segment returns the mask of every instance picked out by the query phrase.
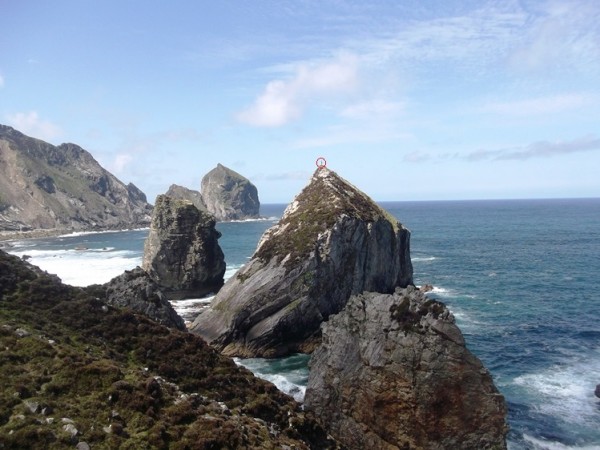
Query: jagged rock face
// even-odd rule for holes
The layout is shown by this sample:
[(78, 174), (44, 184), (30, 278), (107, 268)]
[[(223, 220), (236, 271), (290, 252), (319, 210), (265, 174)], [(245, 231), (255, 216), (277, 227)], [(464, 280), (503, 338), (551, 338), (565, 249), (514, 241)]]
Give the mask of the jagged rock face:
[(185, 324), (183, 320), (175, 311), (154, 280), (141, 268), (138, 267), (130, 271), (126, 271), (121, 275), (112, 279), (102, 287), (105, 291), (105, 299), (107, 303), (113, 306), (122, 308), (125, 307), (129, 308), (136, 312), (143, 314), (163, 325), (181, 330), (186, 330)]
[(190, 201), (173, 199), (164, 195), (159, 195), (156, 200), (149, 234), (144, 247), (143, 267), (157, 283), (169, 299), (200, 297), (220, 289), (223, 284), (223, 277), (225, 270), (224, 256), (217, 239), (222, 235), (215, 229), (215, 221), (213, 217), (198, 210)]
[(208, 212), (207, 208), (205, 204), (199, 191), (195, 191), (172, 183), (165, 195), (177, 199), (186, 200), (190, 201), (201, 211)]
[(427, 298), (422, 292), (411, 286), (406, 289), (399, 289), (393, 294), (366, 293), (352, 297), (342, 312), (330, 318), (322, 327), (322, 344), (311, 356), (309, 380), (305, 398), (305, 409), (315, 412), (329, 429), (330, 433), (350, 449), (499, 449), (506, 449), (506, 408), (503, 396), (497, 390), (489, 373), (482, 364), (465, 346), (463, 337), (451, 314), (443, 304)]
[(309, 184), (286, 210), (278, 224), (266, 232), (250, 262), (231, 277), (215, 298), (208, 309), (198, 316), (191, 329), (224, 353), (230, 355), (275, 357), (300, 351), (309, 353), (319, 341), (321, 322), (342, 309), (351, 295), (366, 290), (391, 293), (398, 286), (406, 286), (412, 283), (412, 267), (409, 248), (410, 232), (363, 193), (333, 172), (323, 168), (316, 172)]
[(215, 216), (218, 221), (240, 220), (250, 218), (258, 218), (260, 206), (257, 189), (249, 180), (238, 173), (218, 163), (216, 168), (207, 173), (203, 178), (201, 182), (201, 195), (208, 211)]
[(98, 229), (140, 227), (149, 225), (152, 208), (147, 202), (144, 194), (132, 184), (126, 185), (100, 166), (91, 154), (75, 144), (64, 144), (57, 146), (26, 136), (10, 127), (0, 124), (0, 230), (49, 228), (70, 229)]

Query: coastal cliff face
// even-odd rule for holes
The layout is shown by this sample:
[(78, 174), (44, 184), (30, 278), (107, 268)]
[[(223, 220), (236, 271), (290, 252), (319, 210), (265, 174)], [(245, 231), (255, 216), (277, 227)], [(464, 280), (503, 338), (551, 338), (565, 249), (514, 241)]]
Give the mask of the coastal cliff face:
[(206, 205), (203, 200), (200, 192), (198, 191), (192, 190), (185, 187), (174, 184), (172, 184), (169, 188), (165, 195), (175, 199), (185, 200), (189, 201), (193, 203), (195, 207), (204, 212), (208, 212)]
[(332, 171), (324, 169), (316, 171), (309, 184), (286, 210), (279, 223), (266, 232), (250, 262), (232, 276), (217, 295), (207, 310), (198, 316), (191, 329), (227, 355), (275, 357), (300, 351), (309, 352), (318, 344), (320, 337), (320, 324), (331, 315), (341, 311), (350, 296), (366, 290), (391, 294), (397, 286), (406, 286), (412, 283), (412, 267), (409, 248), (410, 232), (363, 193)]
[(86, 448), (99, 449), (208, 449), (212, 448), (283, 449), (328, 449), (337, 447), (311, 413), (305, 413), (295, 401), (277, 390), (272, 384), (254, 377), (252, 373), (219, 354), (196, 335), (163, 326), (141, 315), (107, 305), (82, 289), (64, 285), (60, 280), (17, 258), (0, 251), (0, 404), (0, 447), (8, 449)]
[(322, 325), (322, 344), (311, 356), (309, 380), (305, 398), (305, 409), (315, 412), (333, 436), (349, 449), (467, 449), (478, 450), (506, 448), (506, 406), (503, 397), (496, 388), (489, 373), (482, 364), (465, 346), (463, 337), (448, 309), (441, 303), (430, 299), (411, 285), (392, 294), (364, 293), (351, 298), (343, 311)]
[(78, 230), (140, 227), (149, 225), (152, 206), (147, 203), (145, 195), (133, 184), (126, 185), (99, 165), (92, 155), (75, 144), (63, 144), (56, 146), (27, 136), (8, 126), (0, 125), (0, 230), (39, 229), (57, 228)]
[(207, 173), (202, 179), (201, 184), (201, 195), (208, 211), (215, 216), (218, 221), (241, 220), (251, 218), (258, 218), (260, 206), (257, 189), (249, 180), (238, 173), (218, 163), (216, 168)]
[(224, 255), (217, 241), (221, 235), (215, 228), (215, 221), (212, 216), (197, 209), (190, 201), (174, 199), (164, 195), (159, 195), (156, 200), (149, 234), (144, 246), (143, 268), (155, 281), (169, 299), (199, 297), (219, 290), (223, 284), (225, 266)]

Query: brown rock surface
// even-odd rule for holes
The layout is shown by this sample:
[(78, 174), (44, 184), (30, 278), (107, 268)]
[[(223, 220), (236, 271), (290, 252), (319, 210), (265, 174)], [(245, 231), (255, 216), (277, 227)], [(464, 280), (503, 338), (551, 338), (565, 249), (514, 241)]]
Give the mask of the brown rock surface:
[(323, 324), (322, 345), (314, 352), (310, 362), (310, 374), (305, 400), (306, 409), (315, 413), (329, 429), (330, 433), (350, 449), (454, 449), (506, 449), (506, 408), (503, 396), (497, 390), (489, 373), (482, 364), (465, 346), (463, 337), (448, 309), (441, 303), (427, 298), (418, 290), (411, 286), (396, 291), (393, 295), (366, 293), (352, 297), (344, 310)]

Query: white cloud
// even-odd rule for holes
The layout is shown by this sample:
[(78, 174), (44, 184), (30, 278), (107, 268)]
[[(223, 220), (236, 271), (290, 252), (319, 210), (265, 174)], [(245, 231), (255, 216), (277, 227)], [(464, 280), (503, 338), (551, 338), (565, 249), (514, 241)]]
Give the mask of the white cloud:
[(127, 154), (117, 154), (114, 160), (112, 165), (114, 172), (119, 173), (123, 172), (123, 171), (128, 164), (133, 161), (133, 157), (131, 155)]
[(1, 73), (0, 76), (0, 88), (3, 88), (5, 83), (5, 81)]
[(375, 99), (351, 105), (343, 109), (340, 114), (342, 117), (362, 119), (366, 118), (369, 119), (375, 116), (387, 116), (401, 112), (404, 108), (404, 103), (389, 101), (379, 99)]
[(258, 96), (253, 105), (239, 113), (237, 117), (239, 121), (255, 126), (264, 127), (275, 127), (284, 125), (300, 117), (309, 103), (342, 92), (352, 92), (358, 85), (358, 57), (347, 53), (343, 53), (328, 61), (317, 63), (302, 63), (295, 68), (293, 76), (286, 80), (274, 80), (268, 83), (262, 94)]
[(542, 97), (508, 102), (493, 102), (485, 105), (481, 108), (481, 112), (511, 115), (528, 115), (549, 114), (562, 112), (568, 110), (576, 109), (591, 103), (591, 96), (580, 94), (565, 94), (546, 97)]
[(62, 130), (56, 125), (49, 121), (41, 119), (36, 111), (31, 111), (26, 113), (20, 112), (12, 114), (6, 114), (5, 119), (10, 126), (27, 135), (44, 140), (52, 140), (62, 135)]

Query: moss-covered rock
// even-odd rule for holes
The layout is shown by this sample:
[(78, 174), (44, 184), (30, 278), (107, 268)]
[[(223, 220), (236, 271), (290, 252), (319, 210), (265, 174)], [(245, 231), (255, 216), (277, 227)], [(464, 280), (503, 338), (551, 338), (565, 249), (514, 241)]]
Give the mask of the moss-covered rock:
[(0, 440), (0, 449), (51, 449), (74, 448), (78, 442), (85, 442), (93, 449), (138, 448), (159, 449), (283, 448), (331, 448), (335, 446), (312, 415), (303, 413), (295, 401), (277, 390), (272, 384), (255, 378), (248, 370), (236, 366), (233, 361), (220, 355), (197, 336), (165, 327), (133, 312), (108, 306), (82, 289), (63, 285), (57, 278), (49, 276), (17, 258), (0, 251)]
[(412, 266), (410, 258), (410, 232), (366, 195), (334, 172), (327, 169), (316, 170), (310, 182), (287, 208), (279, 223), (265, 233), (249, 263), (227, 282), (212, 302), (211, 306), (196, 319), (191, 330), (199, 334), (218, 349), (229, 355), (273, 357), (298, 352), (310, 352), (319, 341), (319, 325), (331, 315), (341, 311), (350, 296), (365, 291), (392, 293), (397, 286), (406, 286), (412, 283)]

